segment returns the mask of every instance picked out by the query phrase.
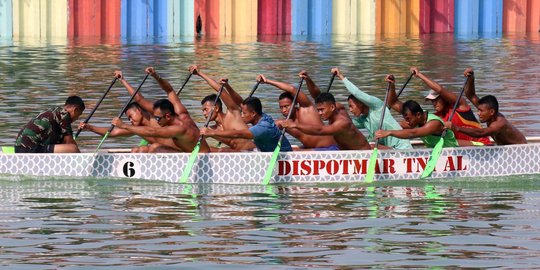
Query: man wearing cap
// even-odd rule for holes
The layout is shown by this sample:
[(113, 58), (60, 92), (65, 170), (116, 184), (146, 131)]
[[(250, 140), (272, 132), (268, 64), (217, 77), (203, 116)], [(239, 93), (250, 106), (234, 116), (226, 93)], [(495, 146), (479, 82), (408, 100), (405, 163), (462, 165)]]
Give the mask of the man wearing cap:
[[(453, 107), (458, 97), (455, 93), (450, 92), (439, 84), (433, 81), (413, 66), (411, 69), (415, 77), (419, 78), (431, 89), (425, 99), (431, 101), (435, 111), (434, 114), (440, 117), (444, 122), (448, 121), (453, 109)], [(465, 99), (461, 97), (456, 112), (452, 119), (453, 125), (468, 128), (481, 128), (481, 126), (474, 114), (471, 108), (467, 103)], [(491, 143), (488, 137), (473, 137), (461, 132), (455, 132), (455, 136), (460, 146), (472, 146), (490, 145)], [(397, 100), (397, 96), (391, 91), (389, 98), (389, 104), (396, 110), (401, 111), (401, 102)]]

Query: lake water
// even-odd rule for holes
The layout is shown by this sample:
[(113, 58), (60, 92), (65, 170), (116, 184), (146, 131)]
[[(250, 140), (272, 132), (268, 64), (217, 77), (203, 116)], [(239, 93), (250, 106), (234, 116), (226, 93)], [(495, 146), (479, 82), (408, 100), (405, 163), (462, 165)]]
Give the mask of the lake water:
[[(241, 267), (264, 269), (353, 268), (455, 267), (540, 268), (538, 236), (540, 220), (540, 176), (527, 176), (436, 181), (414, 181), (380, 182), (369, 186), (355, 185), (316, 186), (312, 185), (253, 186), (211, 185), (187, 186), (160, 182), (101, 179), (61, 179), (0, 176), (0, 266), (11, 269), (82, 269), (113, 266), (119, 269), (158, 268), (218, 268), (237, 269)], [(187, 66), (197, 64), (213, 78), (228, 77), (232, 86), (245, 96), (250, 90), (258, 73), (296, 85), (300, 69), (307, 69), (322, 87), (328, 84), (331, 66), (339, 66), (350, 80), (367, 92), (383, 98), (385, 88), (384, 75), (394, 73), (400, 86), (409, 74), (408, 66), (415, 66), (456, 93), (464, 83), (463, 70), (471, 65), (475, 70), (478, 95), (493, 94), (499, 98), (501, 111), (528, 136), (540, 136), (540, 33), (524, 35), (458, 37), (444, 34), (410, 37), (318, 37), (306, 38), (262, 37), (258, 40), (132, 40), (126, 43), (112, 40), (24, 40), (20, 41), (0, 40), (0, 145), (12, 145), (21, 126), (42, 110), (63, 103), (67, 95), (78, 94), (92, 107), (111, 82), (114, 70), (121, 69), (134, 87), (143, 79), (145, 66), (153, 66), (178, 89), (187, 74)], [(99, 108), (90, 122), (107, 126), (129, 98), (119, 83)], [(213, 92), (198, 78), (193, 77), (180, 96), (199, 125), (204, 122), (199, 106), (201, 98)], [(263, 85), (255, 94), (263, 99), (264, 110), (276, 118), (280, 116), (276, 100), (280, 91)], [(402, 98), (422, 101), (426, 91), (419, 79), (412, 79)], [(154, 80), (147, 80), (141, 92), (151, 100), (165, 97)], [(93, 150), (101, 138), (84, 131), (78, 141), (84, 151)], [(138, 142), (138, 138), (122, 139), (109, 138), (103, 148), (119, 147), (126, 148)], [(346, 102), (347, 92), (337, 79), (332, 89), (339, 101)]]

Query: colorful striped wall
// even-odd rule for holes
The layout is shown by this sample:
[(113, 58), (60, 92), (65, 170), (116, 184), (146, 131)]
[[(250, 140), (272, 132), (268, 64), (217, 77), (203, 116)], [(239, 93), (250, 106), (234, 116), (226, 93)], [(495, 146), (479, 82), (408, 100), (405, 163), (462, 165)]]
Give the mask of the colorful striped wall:
[(31, 37), (35, 38), (70, 37), (113, 37), (134, 38), (157, 37), (192, 37), (196, 35), (223, 37), (232, 37), (266, 35), (295, 35), (314, 36), (332, 34), (345, 35), (370, 34), (407, 34), (414, 35), (428, 33), (454, 33), (458, 35), (484, 33), (536, 32), (540, 30), (540, 0), (274, 0), (0, 0), (0, 38)]

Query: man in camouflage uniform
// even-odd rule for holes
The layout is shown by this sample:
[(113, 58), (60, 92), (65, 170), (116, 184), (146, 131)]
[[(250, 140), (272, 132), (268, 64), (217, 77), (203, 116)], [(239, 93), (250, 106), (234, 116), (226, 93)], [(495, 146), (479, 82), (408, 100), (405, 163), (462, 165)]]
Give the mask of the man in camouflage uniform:
[(80, 153), (79, 149), (73, 137), (71, 123), (77, 120), (85, 109), (84, 101), (79, 96), (69, 96), (63, 107), (56, 107), (43, 112), (26, 124), (21, 130), (17, 136), (15, 144), (15, 153)]

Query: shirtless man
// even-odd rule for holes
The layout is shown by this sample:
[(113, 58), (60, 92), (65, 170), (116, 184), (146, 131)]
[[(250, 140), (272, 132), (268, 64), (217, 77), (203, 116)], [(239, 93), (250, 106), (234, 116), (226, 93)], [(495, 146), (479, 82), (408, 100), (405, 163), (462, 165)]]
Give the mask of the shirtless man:
[[(323, 123), (320, 118), (314, 105), (308, 97), (301, 91), (300, 91), (297, 98), (298, 107), (294, 107), (290, 117), (290, 120), (295, 123), (317, 126), (323, 126)], [(340, 150), (332, 136), (321, 136), (308, 134), (303, 132), (296, 128), (290, 128), (285, 130), (286, 132), (298, 139), (303, 145), (302, 150), (327, 151)], [(257, 81), (263, 83), (272, 85), (284, 91), (286, 91), (279, 96), (279, 105), (282, 116), (287, 117), (292, 107), (292, 103), (297, 90), (295, 87), (289, 84), (268, 79), (263, 75), (261, 74), (257, 76)], [(275, 121), (277, 126), (281, 128), (281, 123), (286, 119), (280, 119)]]
[(465, 76), (470, 76), (465, 90), (465, 94), (469, 100), (473, 103), (478, 110), (479, 119), (483, 123), (488, 123), (486, 128), (473, 129), (457, 126), (450, 122), (445, 123), (446, 127), (455, 131), (463, 133), (473, 137), (478, 137), (491, 136), (497, 145), (522, 144), (527, 144), (526, 137), (504, 117), (504, 115), (499, 112), (499, 105), (496, 97), (489, 95), (479, 99), (475, 92), (474, 73), (472, 68), (467, 68), (464, 73)]
[[(231, 130), (248, 129), (247, 125), (242, 119), (240, 106), (234, 101), (229, 92), (233, 91), (227, 79), (221, 79), (221, 84), (223, 84), (225, 88), (220, 97), (221, 99), (215, 105), (214, 102), (216, 94), (206, 96), (201, 102), (203, 115), (207, 118), (214, 105), (215, 107), (214, 112), (210, 119), (211, 121), (215, 121), (216, 125), (211, 129), (226, 130)], [(231, 148), (212, 148), (212, 152), (246, 151), (252, 150), (257, 147), (252, 141), (244, 138), (228, 138), (216, 136), (215, 139), (229, 146)], [(191, 65), (188, 70), (193, 74), (197, 75), (206, 81), (215, 91), (219, 91), (220, 85), (215, 81), (200, 70), (196, 65)], [(223, 101), (227, 107), (227, 113), (223, 112), (221, 100)]]
[[(152, 106), (153, 115), (159, 126), (135, 126), (127, 125), (118, 118), (113, 119), (112, 124), (116, 126), (127, 130), (141, 137), (148, 137), (169, 138), (173, 140), (176, 148), (164, 144), (158, 143), (154, 146), (155, 152), (191, 152), (194, 148), (199, 138), (199, 129), (189, 115), (188, 111), (183, 105), (169, 82), (159, 76), (152, 67), (147, 67), (146, 72), (156, 79), (163, 90), (167, 93), (168, 99), (162, 99), (155, 102)], [(143, 98), (139, 93), (135, 98), (142, 108), (148, 107), (149, 101)], [(200, 148), (200, 153), (205, 153), (210, 151), (207, 143), (203, 138)]]
[[(401, 113), (407, 124), (412, 128), (408, 128), (397, 130), (379, 130), (375, 132), (375, 138), (384, 138), (390, 136), (405, 139), (420, 138), (428, 148), (433, 148), (439, 141), (444, 129), (444, 123), (442, 119), (434, 114), (423, 110), (417, 102), (412, 100), (409, 100), (401, 105), (402, 109)], [(443, 147), (457, 147), (458, 143), (453, 132), (449, 129), (445, 134)]]
[[(145, 110), (136, 102), (132, 102), (126, 109), (125, 113), (132, 125), (137, 126), (150, 126), (159, 127), (159, 125), (152, 115), (152, 114)], [(142, 138), (151, 144), (132, 147), (131, 153), (139, 153), (156, 152), (156, 148), (163, 144), (180, 151), (171, 138), (160, 138), (149, 136), (147, 136)], [(99, 127), (85, 123), (80, 123), (79, 128), (91, 131), (102, 136), (109, 130), (105, 127)], [(115, 76), (124, 86), (131, 95), (135, 91), (123, 76), (122, 71), (115, 71)], [(134, 136), (135, 134), (125, 129), (122, 129), (117, 127), (108, 135), (112, 137)], [(143, 99), (139, 96), (139, 100)]]
[(367, 150), (372, 149), (363, 134), (355, 127), (347, 113), (344, 114), (337, 108), (335, 100), (332, 94), (328, 93), (321, 93), (315, 100), (317, 110), (322, 120), (329, 121), (329, 125), (312, 125), (299, 123), (289, 120), (282, 123), (282, 126), (286, 128), (295, 128), (305, 133), (315, 135), (323, 136), (327, 135), (332, 136), (338, 145), (339, 149), (344, 150)]
[[(453, 109), (453, 107), (458, 97), (455, 93), (451, 92), (429, 78), (418, 70), (418, 68), (412, 67), (411, 70), (415, 77), (420, 78), (431, 90), (425, 99), (431, 101), (436, 115), (444, 121), (448, 121)], [(451, 121), (457, 126), (471, 128), (481, 128), (480, 124), (476, 118), (471, 108), (466, 102), (465, 98), (460, 98), (456, 112)], [(491, 144), (488, 137), (479, 137), (477, 138), (460, 132), (456, 132), (455, 135), (460, 146), (469, 146), (474, 145), (478, 146)], [(388, 102), (392, 108), (399, 112), (401, 111), (401, 102), (397, 100), (396, 92), (391, 90)]]

